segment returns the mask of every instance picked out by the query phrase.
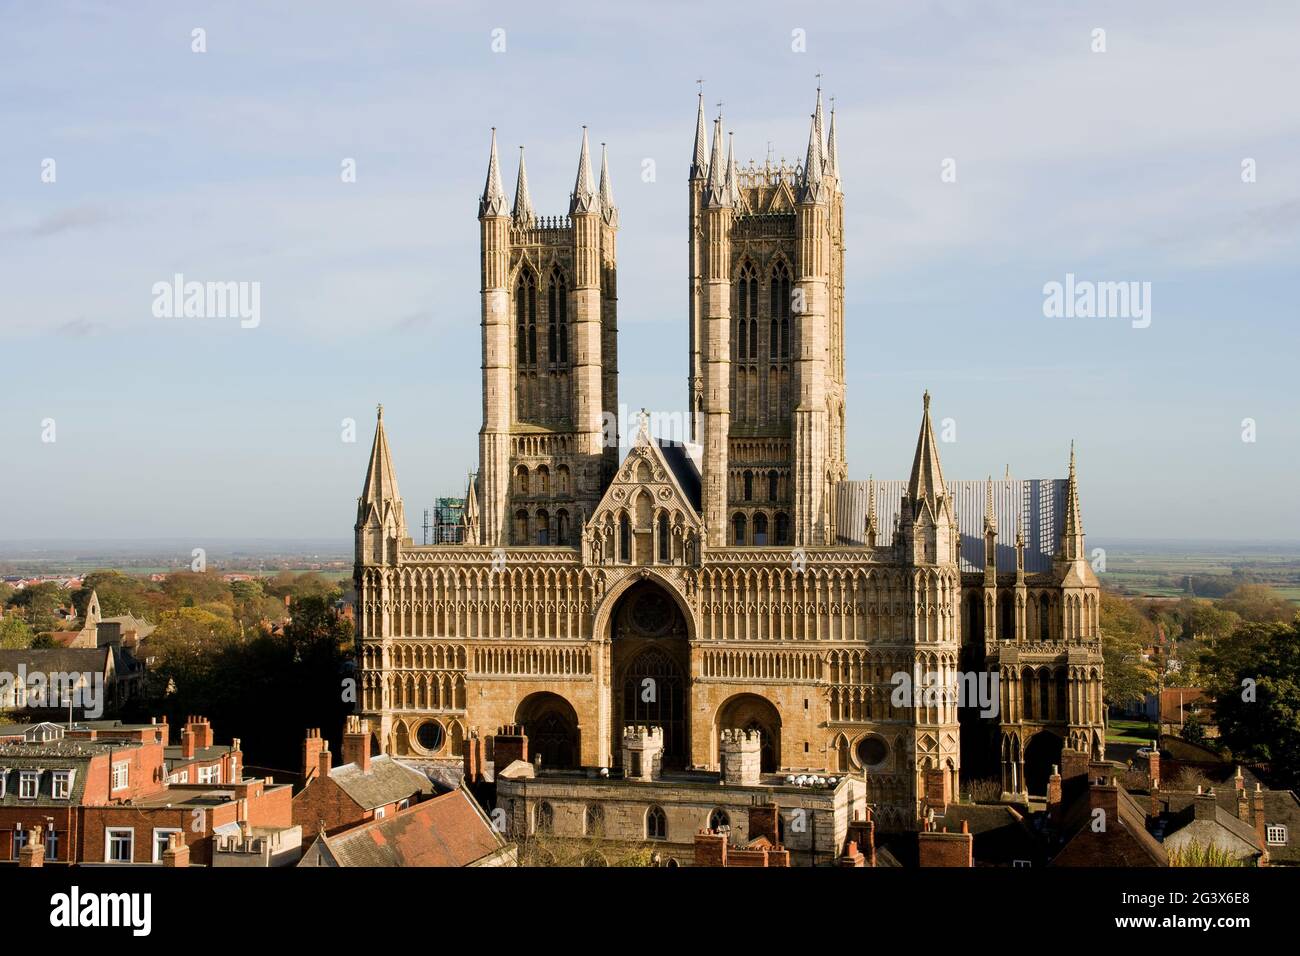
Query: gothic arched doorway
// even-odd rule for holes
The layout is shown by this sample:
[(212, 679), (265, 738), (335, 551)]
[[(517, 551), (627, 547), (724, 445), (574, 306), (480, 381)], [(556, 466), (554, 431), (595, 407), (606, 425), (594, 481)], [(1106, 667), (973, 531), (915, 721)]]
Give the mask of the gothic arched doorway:
[(1028, 792), (1033, 795), (1045, 795), (1047, 791), (1047, 783), (1053, 765), (1059, 765), (1063, 747), (1062, 738), (1048, 731), (1040, 731), (1031, 739), (1024, 752), (1024, 764), (1025, 784)]
[(540, 692), (527, 696), (519, 705), (516, 712), (516, 722), (522, 725), (527, 736), (530, 755), (541, 754), (543, 767), (560, 768), (573, 768), (579, 766), (580, 754), (579, 728), (576, 712), (568, 701), (556, 694)]
[(754, 694), (739, 694), (730, 698), (719, 708), (714, 729), (714, 739), (720, 761), (721, 756), (721, 732), (730, 729), (757, 730), (761, 733), (761, 770), (765, 773), (775, 773), (781, 767), (781, 717), (775, 706), (769, 700)]
[(658, 583), (643, 581), (634, 585), (620, 597), (611, 614), (613, 725), (613, 750), (615, 763), (621, 761), (621, 743), (624, 726), (639, 725), (661, 727), (664, 735), (663, 766), (673, 768), (683, 767), (689, 759), (689, 663), (686, 622), (675, 600)]

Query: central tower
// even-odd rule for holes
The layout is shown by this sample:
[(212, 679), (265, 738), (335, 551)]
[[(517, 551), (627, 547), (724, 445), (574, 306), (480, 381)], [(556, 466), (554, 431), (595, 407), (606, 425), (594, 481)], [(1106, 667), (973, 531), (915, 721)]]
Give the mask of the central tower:
[(487, 180), (480, 204), (482, 275), (483, 424), (480, 433), (480, 470), (471, 494), (481, 512), (476, 543), (493, 547), (509, 545), (577, 545), (582, 526), (594, 508), (617, 463), (616, 237), (618, 222), (605, 154), (598, 187), (593, 175), (587, 133), (584, 127), (577, 175), (567, 217), (537, 217), (532, 206), (522, 148), (513, 209), (506, 209), (494, 128)]
[(821, 93), (819, 89), (804, 164), (751, 163), (738, 169), (730, 139), (723, 159), (722, 117), (715, 119), (710, 150), (701, 95), (690, 174), (690, 391), (693, 438), (703, 446), (703, 505), (710, 547), (781, 545), (815, 546), (835, 543), (832, 487), (846, 477), (844, 449), (843, 284), (843, 197), (840, 187), (834, 111), (824, 135)]

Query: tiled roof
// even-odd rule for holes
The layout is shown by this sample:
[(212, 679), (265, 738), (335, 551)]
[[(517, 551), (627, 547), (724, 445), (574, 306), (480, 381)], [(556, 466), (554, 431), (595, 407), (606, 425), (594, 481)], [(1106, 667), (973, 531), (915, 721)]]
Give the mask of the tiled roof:
[(107, 666), (109, 648), (27, 648), (0, 650), (0, 670), (16, 674), (20, 665), (25, 665), (27, 671), (54, 672), (80, 672), (105, 673)]
[[(997, 569), (1002, 572), (1015, 572), (1015, 540), (1017, 527), (1022, 528), (1025, 538), (1025, 572), (1030, 573), (1050, 571), (1063, 526), (1067, 483), (1066, 479), (1001, 479), (992, 481), (993, 503), (998, 525), (996, 552)], [(984, 551), (984, 516), (989, 483), (984, 480), (946, 481), (961, 535), (960, 561), (963, 572), (983, 571)], [(837, 484), (837, 536), (841, 543), (864, 545), (870, 481), (851, 480)], [(877, 546), (892, 546), (895, 525), (907, 483), (901, 480), (875, 481), (878, 528)]]
[(366, 822), (341, 833), (323, 837), (324, 849), (339, 867), (460, 867), (470, 865), (504, 847), (505, 843), (465, 790), (459, 789), (415, 805), (381, 820)]
[(398, 802), (417, 793), (433, 793), (433, 787), (426, 775), (388, 756), (372, 757), (369, 773), (362, 773), (357, 764), (351, 763), (330, 769), (330, 777), (358, 806), (368, 810)]

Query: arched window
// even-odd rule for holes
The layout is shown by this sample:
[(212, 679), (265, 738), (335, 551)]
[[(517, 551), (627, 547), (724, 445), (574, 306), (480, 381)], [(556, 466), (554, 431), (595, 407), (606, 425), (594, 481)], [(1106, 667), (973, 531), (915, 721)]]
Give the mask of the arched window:
[(1052, 678), (1055, 690), (1055, 699), (1056, 708), (1055, 719), (1061, 721), (1068, 721), (1069, 717), (1068, 709), (1067, 678), (1065, 671), (1057, 670)]
[(1050, 617), (1049, 598), (1045, 595), (1040, 599), (1039, 612), (1039, 639), (1043, 641), (1050, 641)]
[(658, 521), (659, 547), (659, 561), (666, 562), (670, 560), (671, 548), (671, 543), (669, 523), (668, 518), (666, 514), (661, 514)]
[(779, 546), (785, 546), (789, 545), (790, 541), (789, 518), (785, 513), (777, 513), (775, 520), (775, 533), (776, 539), (775, 544)]
[[(772, 272), (770, 286), (770, 312), (774, 320), (780, 320), (780, 343), (779, 356), (785, 358), (789, 356), (789, 319), (791, 315), (791, 281), (787, 266), (783, 263), (777, 263)], [(774, 340), (773, 347), (777, 345)]]
[(557, 265), (551, 275), (550, 287), (551, 293), (550, 310), (554, 339), (550, 356), (551, 363), (567, 364), (569, 335), (568, 322), (568, 305), (567, 284), (563, 271)]
[(729, 829), (731, 824), (729, 815), (725, 809), (717, 808), (712, 811), (709, 818), (708, 827), (715, 832), (725, 829)]
[(1001, 634), (999, 635), (1002, 640), (1014, 640), (1015, 634), (1013, 597), (1010, 593), (1002, 597), (1001, 616)]
[(733, 519), (734, 539), (733, 543), (736, 545), (744, 545), (747, 543), (746, 538), (747, 522), (744, 514), (738, 512)]
[(553, 832), (554, 822), (554, 812), (552, 806), (547, 802), (543, 801), (538, 804), (535, 809), (535, 833), (548, 834)]
[(631, 533), (630, 522), (626, 514), (621, 514), (619, 520), (619, 547), (620, 561), (627, 563), (631, 562)]
[(560, 545), (567, 545), (569, 542), (569, 516), (567, 510), (561, 509), (557, 511), (556, 519), (557, 523), (557, 539), (556, 543)]
[(520, 273), (515, 292), (519, 361), (520, 365), (535, 365), (537, 361), (536, 348), (536, 277), (526, 268)]
[(1050, 673), (1044, 669), (1039, 671), (1037, 678), (1039, 693), (1039, 720), (1051, 720), (1050, 710), (1051, 692), (1051, 680)]
[(774, 502), (778, 497), (778, 480), (779, 478), (777, 470), (771, 470), (768, 474), (768, 499)]
[(737, 360), (743, 361), (747, 353), (747, 327), (748, 323), (743, 319), (738, 321), (737, 326)]
[(1030, 668), (1025, 668), (1022, 672), (1022, 704), (1023, 718), (1028, 719), (1034, 719), (1033, 705), (1034, 701), (1033, 687), (1034, 681), (1034, 673)]
[(515, 513), (515, 543), (524, 544), (528, 543), (528, 515), (526, 511), (521, 509)]
[(534, 486), (534, 494), (540, 496), (544, 496), (549, 494), (549, 468), (545, 465), (539, 465), (535, 473)]
[(743, 473), (743, 494), (744, 500), (748, 501), (753, 500), (753, 472), (748, 470)]
[(527, 495), (529, 491), (529, 472), (527, 466), (523, 465), (519, 465), (516, 469), (515, 473), (516, 479), (516, 492), (520, 494)]
[(567, 465), (558, 465), (556, 473), (556, 493), (560, 495), (567, 495), (569, 492), (569, 480), (570, 474)]
[(536, 516), (537, 534), (537, 545), (548, 545), (550, 542), (550, 536), (549, 513), (544, 509), (538, 511)]
[(647, 840), (667, 840), (667, 826), (666, 815), (661, 808), (654, 806), (647, 811), (645, 828)]
[(759, 513), (754, 516), (753, 526), (754, 538), (753, 543), (757, 546), (763, 546), (767, 544), (768, 522), (767, 516), (763, 513)]
[(591, 837), (601, 837), (605, 833), (603, 808), (597, 804), (593, 804), (586, 807), (584, 818), (584, 835)]

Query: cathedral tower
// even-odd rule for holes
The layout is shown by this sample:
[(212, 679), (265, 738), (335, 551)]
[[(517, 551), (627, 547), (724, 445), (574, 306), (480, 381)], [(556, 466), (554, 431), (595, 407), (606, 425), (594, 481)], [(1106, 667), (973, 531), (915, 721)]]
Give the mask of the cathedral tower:
[(843, 210), (834, 114), (827, 137), (819, 89), (804, 163), (737, 166), (730, 143), (723, 159), (721, 117), (715, 120), (712, 147), (708, 154), (702, 98), (699, 104), (690, 174), (690, 390), (693, 436), (704, 447), (704, 505), (710, 546), (819, 546), (835, 542), (832, 487), (844, 478), (843, 294)]
[(583, 522), (592, 511), (617, 460), (616, 234), (618, 225), (607, 161), (603, 156), (599, 187), (593, 175), (589, 141), (584, 127), (576, 178), (567, 217), (537, 217), (533, 207), (521, 148), (513, 208), (507, 212), (494, 130), (486, 186), (480, 205), (482, 268), (483, 378), (484, 398), (477, 494), (480, 515), (477, 542), (486, 546), (577, 544)]

